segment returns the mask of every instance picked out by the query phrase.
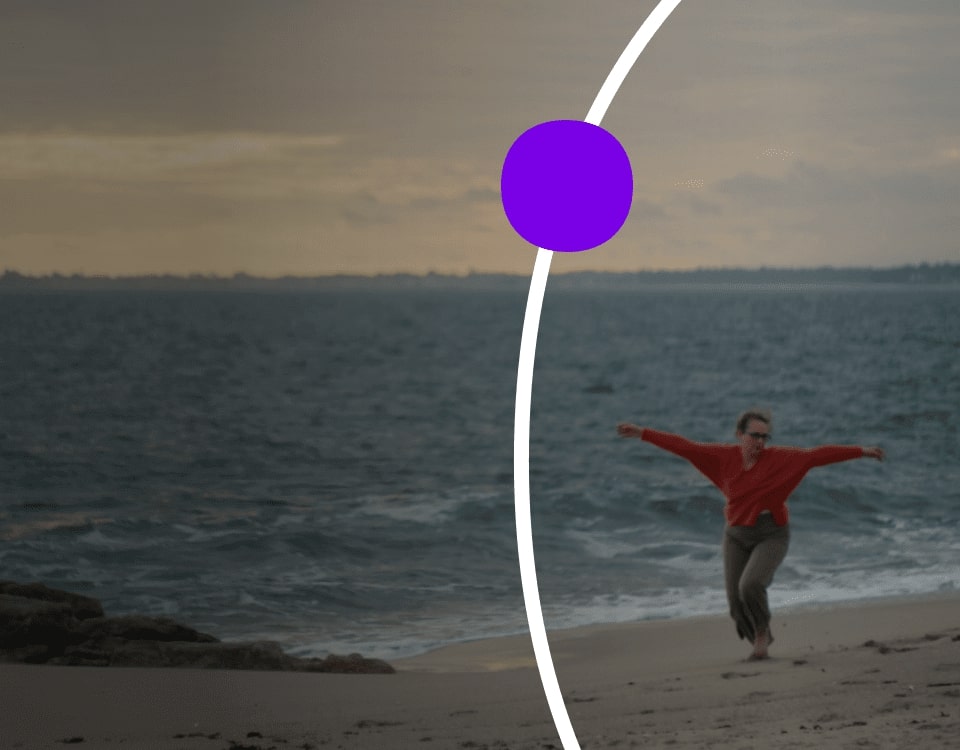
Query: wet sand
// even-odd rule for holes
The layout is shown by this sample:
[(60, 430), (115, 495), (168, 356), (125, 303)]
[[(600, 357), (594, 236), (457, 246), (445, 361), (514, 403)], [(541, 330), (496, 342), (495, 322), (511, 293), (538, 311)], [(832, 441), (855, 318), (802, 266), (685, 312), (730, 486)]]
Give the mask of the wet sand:
[[(775, 613), (772, 658), (763, 662), (746, 662), (749, 646), (737, 639), (729, 619), (720, 617), (601, 626), (551, 633), (551, 647), (565, 701), (581, 748), (600, 748), (953, 748), (960, 734), (960, 595), (947, 595)], [(147, 748), (161, 750), (247, 750), (329, 748), (559, 750), (561, 746), (543, 692), (527, 636), (470, 642), (395, 663), (395, 675), (354, 675), (0, 665), (0, 745), (4, 748)]]

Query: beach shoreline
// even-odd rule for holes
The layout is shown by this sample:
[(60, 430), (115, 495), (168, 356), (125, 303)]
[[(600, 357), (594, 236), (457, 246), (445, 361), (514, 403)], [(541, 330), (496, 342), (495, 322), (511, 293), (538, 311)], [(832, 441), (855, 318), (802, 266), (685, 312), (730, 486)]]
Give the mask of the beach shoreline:
[[(775, 612), (773, 658), (762, 663), (744, 661), (750, 647), (737, 639), (728, 619), (720, 616), (594, 626), (550, 633), (550, 646), (567, 709), (582, 748), (647, 747), (693, 748), (950, 747), (960, 733), (960, 594), (953, 593)], [(77, 744), (85, 748), (155, 748), (159, 750), (304, 748), (483, 748), (503, 750), (558, 750), (561, 746), (547, 706), (527, 635), (454, 644), (418, 657), (394, 661), (394, 675), (346, 675), (179, 669), (108, 668), (0, 665), (0, 733), (5, 747), (30, 749)]]
[[(434, 647), (420, 653), (391, 659), (390, 664), (403, 671), (443, 672), (462, 671), (499, 671), (504, 669), (536, 666), (528, 632), (478, 637)], [(915, 594), (901, 594), (825, 602), (805, 602), (773, 608), (773, 629), (778, 645), (782, 645), (778, 626), (799, 618), (803, 623), (814, 623), (818, 614), (827, 614), (830, 622), (842, 617), (845, 629), (854, 629), (846, 620), (865, 616), (869, 613), (878, 613), (880, 621), (888, 624), (880, 627), (879, 637), (896, 637), (896, 633), (885, 635), (891, 627), (903, 627), (905, 618), (897, 613), (908, 613), (913, 608), (931, 606), (938, 610), (954, 600), (960, 627), (960, 592), (947, 591)], [(738, 643), (733, 623), (724, 612), (664, 618), (652, 618), (593, 623), (547, 630), (552, 651), (566, 642), (622, 632), (626, 634), (675, 625), (686, 629), (698, 623), (715, 625), (720, 630), (726, 624), (728, 640)], [(741, 650), (750, 651), (745, 641), (739, 641)]]

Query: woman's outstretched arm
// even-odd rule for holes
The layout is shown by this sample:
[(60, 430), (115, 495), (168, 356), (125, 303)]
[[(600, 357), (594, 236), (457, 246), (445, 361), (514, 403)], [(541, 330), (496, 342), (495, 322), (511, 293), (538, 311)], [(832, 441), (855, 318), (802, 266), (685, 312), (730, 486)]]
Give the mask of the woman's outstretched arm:
[(870, 458), (880, 461), (885, 460), (885, 451), (878, 447), (866, 447), (854, 445), (822, 445), (815, 448), (799, 449), (806, 457), (808, 468), (812, 468), (855, 459)]
[(732, 446), (694, 442), (682, 436), (628, 423), (622, 423), (617, 426), (617, 432), (621, 437), (641, 439), (689, 461), (715, 484), (719, 482), (722, 469), (729, 456)]
[(644, 428), (630, 423), (620, 423), (617, 427), (618, 434), (622, 437), (642, 438)]

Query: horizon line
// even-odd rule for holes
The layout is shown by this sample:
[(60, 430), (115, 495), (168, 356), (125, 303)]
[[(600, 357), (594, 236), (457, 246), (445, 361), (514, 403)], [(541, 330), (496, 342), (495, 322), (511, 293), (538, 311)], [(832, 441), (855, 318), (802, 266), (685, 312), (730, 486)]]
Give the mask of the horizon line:
[[(430, 271), (385, 271), (372, 273), (348, 272), (301, 274), (291, 273), (273, 276), (253, 274), (245, 271), (228, 273), (195, 271), (191, 272), (160, 271), (124, 274), (52, 271), (44, 273), (31, 273), (4, 267), (0, 273), (0, 279), (11, 277), (35, 280), (56, 278), (118, 281), (141, 279), (220, 280), (249, 280), (268, 281), (338, 279), (431, 278), (467, 279), (473, 277), (495, 277), (528, 278), (529, 274), (520, 272), (471, 270), (466, 272)], [(630, 270), (611, 270), (592, 269), (556, 272), (555, 276), (600, 275), (615, 276), (669, 274), (782, 272), (795, 273), (856, 271), (863, 272), (886, 272), (919, 269), (960, 267), (960, 262), (942, 261), (922, 261), (882, 266), (874, 265), (762, 266), (700, 266), (693, 268), (641, 268)]]

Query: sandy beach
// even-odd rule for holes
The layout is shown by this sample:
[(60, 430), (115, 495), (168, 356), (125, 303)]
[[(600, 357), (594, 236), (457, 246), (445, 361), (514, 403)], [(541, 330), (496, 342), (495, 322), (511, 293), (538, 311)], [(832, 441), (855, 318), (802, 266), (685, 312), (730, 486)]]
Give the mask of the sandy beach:
[[(953, 748), (960, 736), (960, 597), (954, 594), (920, 599), (892, 600), (776, 613), (770, 661), (745, 662), (749, 647), (736, 639), (728, 619), (720, 617), (590, 627), (551, 634), (551, 647), (565, 700), (581, 748)], [(0, 665), (0, 745), (4, 748), (155, 748), (159, 750), (303, 748), (471, 748), (496, 750), (558, 750), (561, 746), (544, 697), (527, 636), (469, 642), (396, 663), (395, 675), (343, 675), (176, 669), (101, 668)]]

